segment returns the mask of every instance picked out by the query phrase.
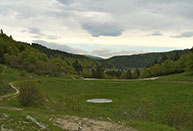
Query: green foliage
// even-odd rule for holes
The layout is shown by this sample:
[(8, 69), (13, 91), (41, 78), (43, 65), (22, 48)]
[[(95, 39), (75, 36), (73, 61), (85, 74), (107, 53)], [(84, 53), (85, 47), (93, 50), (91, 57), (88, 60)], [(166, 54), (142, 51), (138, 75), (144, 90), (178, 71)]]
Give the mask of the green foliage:
[(58, 50), (48, 49), (48, 48), (38, 44), (34, 43), (32, 43), (31, 47), (38, 50), (43, 53), (47, 55), (48, 58), (59, 58), (67, 63), (68, 66), (72, 65), (73, 62), (78, 61), (80, 65), (81, 65), (84, 70), (84, 68), (88, 69), (92, 68), (96, 68), (96, 65), (101, 65), (100, 61), (94, 60), (86, 56), (81, 55), (77, 55), (73, 54)]
[(140, 73), (139, 69), (135, 69), (132, 75), (133, 80), (134, 79), (138, 79), (140, 75)]
[(126, 80), (127, 79), (131, 79), (132, 78), (132, 74), (130, 69), (128, 70), (127, 71), (125, 75)]
[(174, 60), (176, 60), (176, 61), (169, 59), (166, 60), (160, 64), (157, 64), (151, 67), (144, 69), (145, 70), (141, 73), (140, 78), (153, 77), (157, 76), (166, 75), (174, 73), (180, 73), (186, 71), (191, 71), (189, 72), (193, 71), (193, 53), (190, 53), (186, 55), (183, 55), (179, 58)]
[[(152, 72), (151, 68), (146, 68), (148, 69), (143, 70), (141, 74), (140, 73), (140, 78), (148, 78), (153, 76), (151, 72)], [(156, 67), (156, 66), (157, 65), (153, 66)], [(159, 68), (159, 67), (158, 66), (158, 68)], [(157, 74), (157, 73), (156, 72), (156, 74)]]
[(11, 67), (23, 69), (29, 72), (34, 72), (41, 75), (54, 75), (52, 76), (60, 75), (64, 73), (69, 73), (73, 74), (75, 72), (74, 71), (73, 67), (72, 67), (66, 63), (67, 62), (60, 59), (62, 58), (48, 58), (47, 55), (31, 47), (29, 44), (16, 41), (4, 34), (1, 34), (0, 37), (0, 63), (5, 63), (11, 66)]
[(186, 64), (187, 57), (188, 56), (184, 55), (182, 56), (177, 60), (175, 64), (175, 68), (177, 73), (180, 73), (185, 71), (186, 67), (185, 62)]
[(116, 79), (124, 78), (123, 75), (123, 70), (116, 70), (112, 69), (114, 70), (105, 71), (106, 77), (109, 78), (118, 78)]
[(168, 58), (166, 55), (163, 55), (160, 60), (160, 64), (161, 63), (165, 62)]
[(169, 59), (167, 60), (162, 63), (161, 64), (160, 68), (162, 76), (163, 75), (167, 75), (175, 72), (174, 64), (175, 66), (175, 64), (173, 60)]
[(186, 69), (186, 71), (193, 71), (193, 53), (191, 52), (188, 56), (187, 54), (187, 58), (185, 63)]
[[(107, 68), (109, 67), (110, 68), (114, 67), (115, 68), (120, 69), (137, 68), (142, 68), (152, 66), (155, 64), (156, 64), (160, 63), (164, 61), (168, 58), (169, 59), (171, 59), (175, 61), (180, 57), (189, 53), (191, 51), (189, 50), (178, 50), (176, 51), (167, 52), (161, 53), (152, 53), (142, 54), (127, 56), (116, 56), (102, 61)], [(110, 65), (112, 66), (107, 66)]]
[(122, 79), (132, 79), (132, 74), (130, 69), (127, 70), (123, 72), (122, 73), (120, 77)]
[(26, 82), (22, 83), (20, 90), (19, 99), (20, 104), (23, 106), (27, 107), (34, 106), (38, 106), (43, 105), (45, 101), (44, 98), (44, 97), (40, 91), (39, 87), (37, 87), (37, 85), (33, 82)]
[(104, 78), (104, 68), (101, 66), (97, 66), (94, 76), (97, 78), (101, 78), (100, 79)]
[(87, 69), (83, 69), (83, 70), (80, 75), (86, 78), (92, 78), (93, 76), (93, 75), (91, 71)]
[(82, 69), (83, 70), (81, 65), (79, 63), (77, 59), (76, 61), (72, 63), (73, 68), (78, 72), (79, 75), (80, 73), (81, 71), (82, 73)]
[(172, 60), (177, 61), (180, 57), (179, 53), (177, 52), (176, 52), (172, 59)]

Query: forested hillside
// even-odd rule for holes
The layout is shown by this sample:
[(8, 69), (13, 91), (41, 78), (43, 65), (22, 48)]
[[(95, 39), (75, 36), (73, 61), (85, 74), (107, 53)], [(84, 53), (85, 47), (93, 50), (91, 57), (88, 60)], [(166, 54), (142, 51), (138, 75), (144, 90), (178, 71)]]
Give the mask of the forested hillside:
[(61, 59), (70, 65), (72, 65), (74, 61), (78, 60), (78, 61), (82, 67), (87, 68), (94, 68), (97, 66), (95, 65), (100, 65), (100, 62), (95, 60), (83, 55), (79, 55), (68, 53), (63, 51), (50, 49), (46, 47), (36, 43), (32, 43), (31, 47), (32, 47), (47, 55), (49, 57), (47, 58), (52, 58), (52, 57), (56, 58), (60, 58)]
[(22, 69), (28, 72), (33, 72), (37, 74), (44, 75), (53, 75), (72, 74), (78, 74), (89, 68), (93, 68), (97, 66), (95, 65), (100, 63), (96, 61), (85, 56), (75, 55), (59, 51), (47, 49), (46, 47), (41, 46), (37, 44), (30, 45), (29, 43), (20, 42), (16, 41), (11, 37), (13, 36), (7, 36), (1, 29), (0, 36), (0, 63), (10, 65), (11, 67), (18, 68)]
[(169, 52), (157, 53), (152, 53), (142, 54), (127, 56), (116, 56), (109, 59), (104, 60), (104, 63), (111, 63), (116, 68), (124, 69), (125, 68), (143, 68), (148, 67), (155, 64), (163, 62), (164, 60), (169, 58), (170, 59), (175, 60), (179, 58), (181, 56), (189, 53), (189, 50), (187, 49), (185, 50), (178, 50)]
[(157, 64), (159, 63), (153, 65), (150, 67), (146, 68), (141, 72), (141, 76), (139, 77), (143, 78), (159, 76), (172, 74), (177, 73), (188, 72), (192, 72), (193, 70), (193, 47), (188, 54), (184, 55), (183, 55), (177, 59), (176, 60), (170, 59), (166, 59), (161, 63)]

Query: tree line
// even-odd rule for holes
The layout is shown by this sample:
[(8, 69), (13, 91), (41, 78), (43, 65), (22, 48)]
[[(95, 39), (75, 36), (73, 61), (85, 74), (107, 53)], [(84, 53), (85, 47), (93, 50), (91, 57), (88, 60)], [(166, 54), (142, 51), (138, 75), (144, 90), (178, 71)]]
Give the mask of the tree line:
[(177, 53), (175, 58), (176, 59), (167, 58), (165, 55), (164, 57), (160, 63), (156, 63), (150, 67), (147, 68), (143, 70), (140, 76), (140, 78), (154, 77), (158, 76), (167, 75), (175, 73), (189, 72), (193, 71), (193, 49), (191, 49), (189, 54), (184, 55), (180, 56)]

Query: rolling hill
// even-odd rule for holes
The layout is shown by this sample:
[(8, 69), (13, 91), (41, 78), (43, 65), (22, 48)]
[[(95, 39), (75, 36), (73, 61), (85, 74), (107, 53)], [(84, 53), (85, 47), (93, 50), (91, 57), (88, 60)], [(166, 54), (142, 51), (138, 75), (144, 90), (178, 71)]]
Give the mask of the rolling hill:
[(115, 67), (113, 68), (122, 68), (120, 69), (129, 68), (144, 68), (153, 65), (155, 63), (159, 63), (162, 57), (166, 56), (166, 57), (171, 59), (175, 59), (176, 55), (179, 58), (181, 56), (189, 53), (191, 51), (188, 49), (184, 49), (186, 50), (177, 50), (168, 52), (154, 53), (150, 53), (142, 54), (127, 56), (115, 56), (111, 58), (102, 61), (105, 63), (108, 63), (109, 66), (109, 63)]

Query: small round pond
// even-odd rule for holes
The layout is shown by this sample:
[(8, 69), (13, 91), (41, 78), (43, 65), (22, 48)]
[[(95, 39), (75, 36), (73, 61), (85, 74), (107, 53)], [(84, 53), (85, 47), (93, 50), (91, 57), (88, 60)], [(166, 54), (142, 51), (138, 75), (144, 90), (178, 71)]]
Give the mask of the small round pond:
[(113, 101), (110, 99), (105, 99), (101, 98), (97, 98), (95, 99), (88, 99), (87, 102), (92, 103), (111, 103)]

